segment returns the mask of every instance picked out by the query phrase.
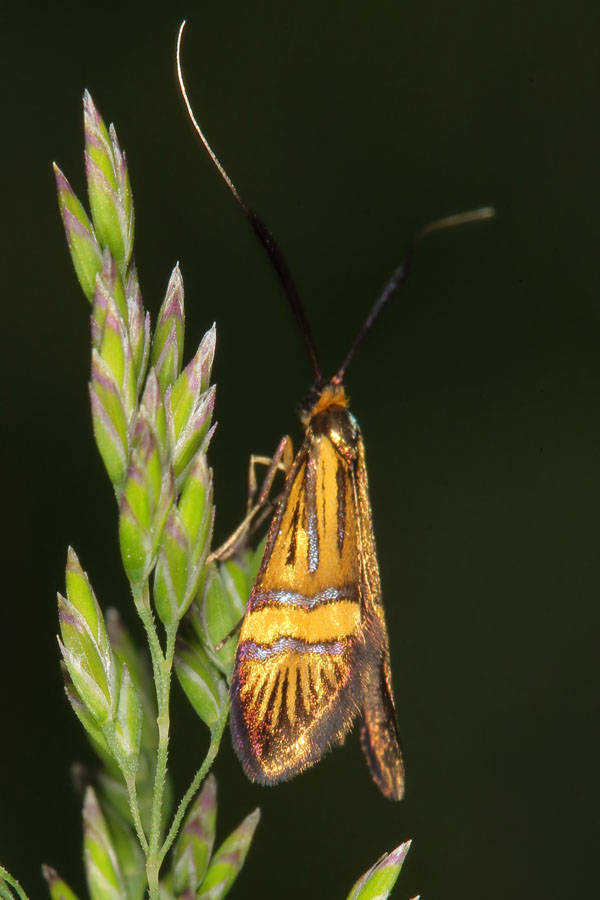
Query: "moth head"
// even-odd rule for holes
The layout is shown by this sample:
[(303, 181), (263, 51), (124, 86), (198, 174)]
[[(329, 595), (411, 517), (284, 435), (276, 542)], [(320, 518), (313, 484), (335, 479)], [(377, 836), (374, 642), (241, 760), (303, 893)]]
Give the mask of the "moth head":
[(349, 400), (342, 384), (333, 379), (332, 381), (322, 386), (315, 384), (302, 404), (300, 412), (300, 417), (303, 425), (307, 426), (316, 415), (334, 406), (347, 408), (349, 404)]

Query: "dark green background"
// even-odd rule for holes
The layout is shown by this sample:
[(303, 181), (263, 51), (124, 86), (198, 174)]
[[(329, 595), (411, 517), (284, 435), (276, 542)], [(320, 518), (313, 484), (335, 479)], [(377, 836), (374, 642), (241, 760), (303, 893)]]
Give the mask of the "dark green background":
[[(394, 896), (434, 898), (587, 897), (598, 891), (598, 638), (600, 587), (600, 298), (598, 294), (599, 8), (597, 2), (408, 2), (177, 3), (161, 7), (138, 3), (31, 5), (3, 15), (2, 449), (3, 579), (0, 619), (0, 858), (34, 896), (45, 896), (38, 866), (47, 861), (83, 894), (79, 800), (71, 790), (70, 763), (92, 756), (61, 691), (54, 592), (62, 588), (66, 545), (74, 544), (103, 604), (128, 605), (115, 536), (115, 503), (93, 445), (88, 407), (88, 310), (71, 269), (56, 205), (50, 163), (54, 158), (83, 192), (81, 93), (89, 87), (105, 119), (115, 121), (130, 163), (136, 206), (136, 254), (145, 301), (155, 315), (173, 265), (179, 259), (186, 286), (188, 356), (213, 320), (217, 320), (218, 431), (212, 446), (220, 540), (237, 524), (244, 508), (248, 454), (271, 452), (283, 432), (302, 437), (295, 410), (311, 380), (309, 366), (276, 282), (249, 228), (191, 134), (175, 85), (173, 56), (177, 24), (189, 18), (184, 55), (190, 94), (211, 140), (248, 202), (266, 218), (288, 255), (331, 372), (415, 229), (432, 218), (493, 202), (499, 212), (495, 222), (434, 236), (422, 250), (413, 280), (348, 372), (347, 385), (366, 441), (374, 518), (391, 641), (394, 681), (407, 769), (407, 799), (396, 806), (383, 800), (371, 783), (355, 736), (306, 775), (274, 790), (247, 783), (227, 741), (215, 769), (220, 783), (220, 836), (258, 804), (264, 816), (235, 896), (344, 898), (354, 879), (382, 853), (410, 836), (415, 840)], [(181, 699), (177, 700), (173, 756), (179, 794), (203, 756), (204, 734)]]

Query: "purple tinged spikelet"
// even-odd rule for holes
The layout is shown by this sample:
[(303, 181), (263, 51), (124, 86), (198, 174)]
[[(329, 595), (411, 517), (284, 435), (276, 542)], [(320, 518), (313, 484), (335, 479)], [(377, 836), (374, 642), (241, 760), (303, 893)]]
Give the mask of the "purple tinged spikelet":
[(236, 648), (236, 641), (227, 641), (217, 653), (214, 648), (237, 624), (243, 616), (248, 592), (242, 599), (236, 590), (231, 590), (232, 582), (225, 565), (217, 567), (210, 565), (207, 570), (201, 586), (201, 598), (195, 603), (191, 605), (188, 620), (214, 666), (230, 680)]
[(123, 565), (130, 581), (134, 584), (142, 583), (148, 575), (152, 566), (152, 546), (149, 532), (141, 526), (124, 493), (121, 496), (119, 512), (119, 536)]
[(196, 798), (186, 819), (174, 850), (174, 890), (177, 897), (184, 895), (193, 897), (205, 876), (214, 844), (217, 806), (216, 805), (217, 787), (216, 780), (212, 774), (207, 777), (199, 794)]
[[(148, 491), (148, 499), (150, 514), (155, 507), (159, 496), (162, 477), (158, 444), (159, 443), (154, 424), (146, 415), (143, 408), (138, 415), (136, 421), (132, 443), (132, 450), (130, 476), (146, 486)], [(151, 525), (151, 517), (146, 524)]]
[(67, 598), (58, 595), (59, 620), (62, 639), (59, 644), (70, 678), (79, 697), (98, 724), (103, 724), (113, 717), (118, 700), (119, 684), (117, 667), (108, 638), (102, 614), (86, 574), (82, 569), (74, 552), (70, 547), (66, 570)]
[(194, 410), (209, 387), (212, 364), (214, 357), (216, 337), (215, 324), (212, 328), (205, 334), (196, 354), (184, 370), (173, 386), (171, 392), (171, 407), (173, 416), (174, 434), (174, 439), (179, 440), (180, 436), (185, 428)]
[(113, 300), (109, 297), (99, 354), (110, 370), (116, 383), (122, 394), (125, 381), (126, 358), (129, 350), (127, 336), (121, 320), (117, 313)]
[(204, 453), (198, 453), (185, 483), (179, 503), (179, 512), (187, 532), (191, 547), (188, 577), (187, 595), (183, 606), (186, 612), (198, 592), (205, 569), (206, 562), (210, 548), (214, 523), (215, 510), (213, 504), (213, 491), (212, 470), (208, 468)]
[(385, 900), (389, 895), (398, 877), (405, 858), (411, 845), (410, 840), (403, 843), (389, 853), (385, 854), (356, 882), (346, 900)]
[(97, 753), (107, 760), (111, 760), (111, 754), (101, 729), (96, 720), (90, 713), (78, 693), (72, 680), (65, 662), (61, 660), (61, 670), (63, 677), (65, 693), (75, 714), (87, 732), (91, 739)]
[(104, 253), (102, 273), (97, 277), (91, 324), (92, 344), (94, 349), (103, 362), (105, 370), (111, 373), (113, 386), (119, 394), (120, 404), (127, 427), (131, 421), (137, 405), (137, 379), (128, 330), (128, 306), (122, 282), (112, 255), (108, 250)]
[(137, 390), (131, 349), (125, 324), (111, 296), (108, 302), (101, 346), (99, 350), (99, 354), (111, 372), (120, 394), (121, 404), (125, 414), (126, 421), (130, 423), (137, 408)]
[(153, 758), (156, 751), (157, 730), (156, 717), (156, 703), (152, 679), (147, 658), (135, 645), (118, 611), (110, 606), (105, 612), (105, 624), (109, 640), (114, 653), (120, 663), (127, 667), (140, 697), (144, 713), (144, 726), (142, 732), (142, 746)]
[(92, 301), (94, 296), (96, 275), (102, 269), (102, 253), (96, 237), (94, 229), (84, 209), (61, 170), (54, 163), (54, 167), (58, 196), (59, 206), (65, 230), (68, 247), (79, 282), (88, 300)]
[(143, 395), (141, 401), (141, 407), (144, 411), (143, 414), (149, 422), (155, 423), (161, 404), (162, 396), (158, 379), (155, 368), (151, 368), (147, 377)]
[(172, 323), (167, 336), (162, 345), (159, 357), (152, 361), (158, 376), (161, 387), (164, 391), (175, 382), (179, 374), (180, 368), (179, 355), (180, 357), (180, 350), (178, 342), (176, 323)]
[(162, 537), (155, 578), (154, 597), (157, 611), (164, 624), (171, 624), (181, 619), (188, 609), (197, 592), (210, 546), (214, 516), (212, 504), (212, 472), (208, 469), (204, 454), (198, 454), (184, 484), (178, 507), (171, 508)]
[(137, 391), (141, 389), (146, 373), (149, 355), (150, 343), (150, 318), (149, 313), (144, 313), (140, 287), (137, 278), (136, 268), (132, 266), (130, 271), (126, 288), (126, 301), (127, 305), (129, 338), (133, 360)]
[(51, 900), (78, 900), (77, 896), (53, 868), (44, 864), (42, 867), (42, 874), (48, 886)]
[(160, 457), (158, 436), (152, 423), (142, 408), (137, 417), (128, 472), (120, 503), (120, 536), (123, 561), (130, 580), (140, 582), (146, 578), (153, 566), (163, 528), (175, 496), (174, 476), (170, 464), (163, 465)]
[[(92, 347), (99, 351), (101, 346), (107, 310), (110, 298), (110, 293), (106, 280), (100, 272), (96, 278), (95, 290), (93, 298), (92, 313), (90, 320)], [(109, 258), (112, 262), (112, 257), (109, 253)]]
[(206, 777), (201, 791), (189, 815), (189, 824), (194, 834), (209, 846), (209, 856), (214, 842), (217, 805), (217, 784), (215, 776), (211, 773)]
[(171, 275), (164, 300), (160, 310), (153, 340), (152, 348), (151, 361), (157, 372), (163, 392), (178, 379), (181, 369), (183, 353), (184, 329), (184, 296), (183, 283), (179, 267), (177, 264)]
[(123, 500), (126, 500), (141, 526), (150, 530), (154, 511), (160, 491), (161, 477), (160, 461), (158, 457), (157, 444), (155, 433), (145, 416), (139, 415), (136, 422), (131, 454), (125, 489), (123, 493)]
[(131, 826), (129, 810), (121, 811), (122, 797), (119, 803), (114, 802), (115, 795), (118, 788), (118, 781), (114, 780), (110, 786), (107, 785), (107, 779), (100, 777), (98, 786), (103, 800), (103, 811), (109, 831), (112, 845), (114, 849), (125, 885), (125, 895), (110, 900), (144, 900), (147, 894), (147, 880), (144, 854), (134, 830)]
[(157, 552), (164, 527), (168, 517), (169, 512), (172, 507), (175, 500), (176, 492), (175, 481), (171, 465), (163, 469), (160, 494), (155, 509), (152, 525), (152, 539), (153, 557), (155, 557)]
[(98, 347), (100, 346), (105, 323), (106, 312), (110, 302), (117, 308), (118, 316), (122, 319), (124, 331), (128, 332), (128, 313), (127, 300), (124, 286), (114, 259), (109, 249), (105, 249), (102, 259), (102, 271), (97, 275), (92, 314), (93, 318), (92, 331), (93, 346)]
[(179, 621), (185, 611), (185, 601), (187, 596), (191, 565), (191, 550), (188, 536), (177, 507), (171, 507), (163, 532), (154, 581), (154, 601), (157, 613), (164, 624), (172, 624)]
[(94, 900), (112, 900), (116, 897), (125, 897), (126, 893), (123, 879), (116, 854), (105, 819), (93, 789), (89, 786), (85, 792), (83, 812), (84, 848), (84, 859), (89, 893)]
[(203, 565), (210, 542), (214, 512), (212, 505), (212, 470), (208, 468), (204, 453), (197, 455), (190, 471), (185, 481), (178, 508), (192, 548), (192, 561), (194, 566)]
[(122, 671), (118, 706), (116, 711), (115, 730), (116, 740), (119, 745), (130, 774), (134, 777), (138, 769), (143, 720), (143, 713), (140, 698), (127, 667), (124, 663)]
[(214, 409), (216, 388), (212, 386), (201, 395), (198, 403), (194, 408), (184, 428), (179, 435), (175, 444), (174, 459), (173, 463), (178, 485), (182, 484), (198, 452), (206, 452), (208, 444), (207, 438), (212, 437), (211, 422)]
[(67, 597), (77, 608), (80, 613), (85, 617), (86, 623), (90, 631), (102, 643), (103, 649), (109, 645), (105, 629), (104, 620), (87, 575), (83, 569), (73, 548), (69, 547), (67, 553), (66, 576)]
[(86, 141), (85, 164), (90, 204), (94, 223), (103, 245), (109, 246), (118, 264), (123, 264), (125, 257), (125, 249), (121, 232), (118, 211), (118, 195), (116, 182), (112, 168), (112, 153), (109, 140), (103, 141), (100, 129), (91, 130), (96, 124), (85, 110), (85, 135)]
[(215, 725), (221, 715), (223, 704), (227, 702), (228, 692), (226, 681), (210, 660), (205, 650), (190, 626), (185, 629), (186, 638), (178, 637), (174, 661), (176, 673), (183, 689), (197, 715), (211, 728)]
[(161, 463), (165, 467), (169, 462), (169, 443), (167, 437), (167, 428), (166, 409), (162, 399), (162, 394), (156, 370), (152, 367), (148, 374), (140, 406), (139, 418), (145, 419), (152, 429), (156, 440)]
[(90, 205), (95, 229), (103, 246), (109, 247), (118, 265), (124, 271), (131, 258), (133, 234), (133, 207), (124, 156), (121, 152), (114, 129), (109, 133), (89, 94), (86, 90), (84, 99), (85, 162)]
[(200, 382), (199, 391), (204, 392), (209, 386), (216, 345), (216, 326), (214, 322), (212, 327), (206, 332), (201, 342), (198, 353), (200, 361)]
[(113, 154), (119, 197), (123, 214), (124, 235), (126, 262), (130, 260), (133, 247), (134, 218), (133, 201), (125, 152), (121, 150), (115, 127), (112, 123), (109, 127), (109, 133)]
[(119, 388), (109, 367), (94, 348), (92, 352), (92, 366), (91, 381), (89, 385), (94, 433), (99, 450), (110, 478), (117, 491), (121, 489), (126, 475), (129, 452), (129, 435), (128, 420)]
[(196, 895), (197, 900), (220, 900), (227, 894), (240, 871), (247, 855), (252, 839), (260, 818), (260, 810), (256, 809), (249, 815), (244, 820), (221, 845), (214, 854), (208, 870), (200, 889)]

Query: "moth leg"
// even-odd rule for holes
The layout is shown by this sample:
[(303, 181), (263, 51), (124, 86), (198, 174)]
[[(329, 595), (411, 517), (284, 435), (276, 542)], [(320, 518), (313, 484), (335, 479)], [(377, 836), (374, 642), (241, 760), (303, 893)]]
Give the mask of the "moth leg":
[(250, 456), (249, 475), (248, 513), (251, 509), (257, 490), (256, 466), (260, 464), (268, 467), (256, 504), (259, 508), (267, 503), (269, 494), (277, 471), (282, 471), (286, 477), (293, 463), (293, 449), (291, 439), (286, 435), (280, 441), (272, 458), (254, 455)]
[[(271, 467), (276, 456), (271, 457), (257, 455), (251, 454), (249, 462), (248, 489), (247, 508), (247, 515), (255, 505), (255, 498), (258, 491), (258, 484), (256, 472), (256, 466), (261, 465)], [(277, 468), (284, 470), (283, 466), (280, 462)]]
[[(207, 563), (224, 560), (233, 555), (251, 531), (256, 529), (270, 513), (271, 507), (268, 497), (277, 471), (283, 471), (286, 476), (293, 464), (293, 451), (291, 439), (285, 435), (281, 440), (272, 458), (257, 456), (250, 456), (249, 475), (249, 489), (247, 511), (245, 518), (225, 542), (208, 556)], [(258, 464), (269, 465), (256, 502), (257, 484), (255, 467)]]

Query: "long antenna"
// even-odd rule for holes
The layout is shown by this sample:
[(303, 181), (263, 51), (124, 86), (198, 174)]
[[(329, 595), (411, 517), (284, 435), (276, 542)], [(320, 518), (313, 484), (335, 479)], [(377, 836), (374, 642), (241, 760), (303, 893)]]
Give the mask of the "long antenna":
[(484, 207), (475, 210), (453, 215), (436, 220), (423, 227), (413, 238), (403, 260), (390, 277), (381, 294), (371, 308), (363, 325), (353, 342), (338, 372), (331, 381), (337, 384), (341, 383), (346, 369), (383, 309), (390, 299), (405, 283), (412, 269), (415, 253), (422, 240), (433, 232), (491, 218), (495, 215), (495, 210), (491, 207)]
[(236, 187), (215, 154), (195, 117), (186, 89), (182, 73), (181, 58), (181, 47), (183, 32), (186, 24), (185, 19), (181, 24), (178, 35), (176, 57), (178, 83), (191, 122), (209, 156), (247, 218), (276, 271), (293, 314), (297, 321), (313, 367), (316, 382), (323, 381), (316, 346), (304, 307), (285, 256), (269, 229), (259, 217), (245, 204)]

